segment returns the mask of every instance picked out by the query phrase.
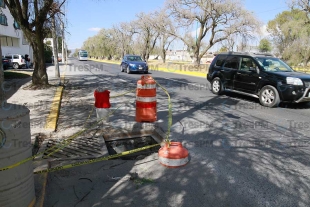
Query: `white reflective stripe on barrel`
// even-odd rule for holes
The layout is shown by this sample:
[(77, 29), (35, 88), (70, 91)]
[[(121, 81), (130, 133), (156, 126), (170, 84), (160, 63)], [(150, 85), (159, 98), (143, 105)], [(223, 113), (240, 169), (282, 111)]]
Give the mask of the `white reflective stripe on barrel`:
[(188, 163), (189, 160), (188, 157), (177, 159), (172, 159), (161, 157), (159, 155), (159, 159), (160, 163), (164, 165), (173, 167), (182, 166)]
[(156, 97), (141, 97), (137, 96), (136, 99), (136, 101), (145, 102), (155, 102), (156, 101)]
[(142, 89), (152, 89), (156, 88), (156, 84), (148, 84), (140, 85), (142, 84), (137, 84), (137, 88)]

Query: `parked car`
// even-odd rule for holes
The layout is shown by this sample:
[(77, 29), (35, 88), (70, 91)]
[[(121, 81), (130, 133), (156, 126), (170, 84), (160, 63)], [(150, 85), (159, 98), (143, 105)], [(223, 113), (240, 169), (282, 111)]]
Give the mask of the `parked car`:
[(217, 55), (210, 65), (207, 77), (208, 80), (211, 84), (211, 91), (215, 94), (221, 94), (228, 91), (259, 98), (260, 103), (264, 106), (269, 107), (276, 107), (281, 102), (293, 102), (297, 103), (304, 102), (310, 102), (310, 75), (305, 73), (296, 72), (282, 60), (270, 54), (246, 53), (229, 52), (227, 53), (222, 53)]
[(5, 70), (9, 68), (10, 67), (12, 67), (12, 63), (10, 59), (3, 57), (2, 56), (2, 61), (3, 69)]
[(129, 74), (133, 72), (143, 73), (147, 74), (148, 72), (148, 63), (147, 65), (146, 61), (142, 60), (141, 56), (135, 55), (125, 55), (122, 60), (122, 61), (120, 65), (121, 72), (123, 72), (126, 70), (127, 73)]
[(26, 65), (25, 58), (23, 55), (17, 54), (8, 54), (4, 56), (6, 57), (4, 58), (10, 59), (12, 64), (12, 66), (14, 69), (18, 69), (24, 67)]

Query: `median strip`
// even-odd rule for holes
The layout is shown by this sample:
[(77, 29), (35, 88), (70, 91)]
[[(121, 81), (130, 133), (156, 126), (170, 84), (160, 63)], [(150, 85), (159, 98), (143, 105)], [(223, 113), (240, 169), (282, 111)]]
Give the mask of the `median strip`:
[[(181, 64), (182, 63), (173, 64), (167, 63), (168, 67), (165, 67), (161, 66), (162, 64), (151, 63), (150, 65), (149, 63), (149, 71), (158, 71), (172, 73), (184, 75), (186, 75), (198, 77), (204, 77), (205, 79), (209, 65), (202, 65), (198, 66)], [(114, 61), (104, 60), (100, 60), (91, 58), (90, 60), (98, 62), (114, 64), (118, 65), (121, 63)]]

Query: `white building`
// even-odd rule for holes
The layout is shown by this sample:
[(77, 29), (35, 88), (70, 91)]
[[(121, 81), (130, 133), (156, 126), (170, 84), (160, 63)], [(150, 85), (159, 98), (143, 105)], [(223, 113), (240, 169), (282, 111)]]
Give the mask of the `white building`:
[(0, 33), (2, 54), (3, 56), (7, 54), (18, 54), (23, 55), (28, 54), (32, 62), (33, 59), (33, 51), (31, 47), (25, 38), (22, 31), (19, 26), (10, 13), (9, 9), (6, 7), (3, 0), (0, 0)]

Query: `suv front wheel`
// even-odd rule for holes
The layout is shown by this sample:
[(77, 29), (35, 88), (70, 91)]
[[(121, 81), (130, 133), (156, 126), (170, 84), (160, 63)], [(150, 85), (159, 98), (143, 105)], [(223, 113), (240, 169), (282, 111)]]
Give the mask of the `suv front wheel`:
[(272, 108), (273, 107), (277, 107), (279, 105), (280, 101), (280, 99), (279, 94), (276, 88), (272, 86), (268, 85), (266, 86), (264, 86), (261, 90), (259, 96), (260, 103), (264, 106)]
[(220, 78), (217, 77), (213, 79), (211, 83), (211, 89), (212, 93), (213, 93), (217, 95), (219, 95), (223, 93), (223, 87), (222, 82)]

